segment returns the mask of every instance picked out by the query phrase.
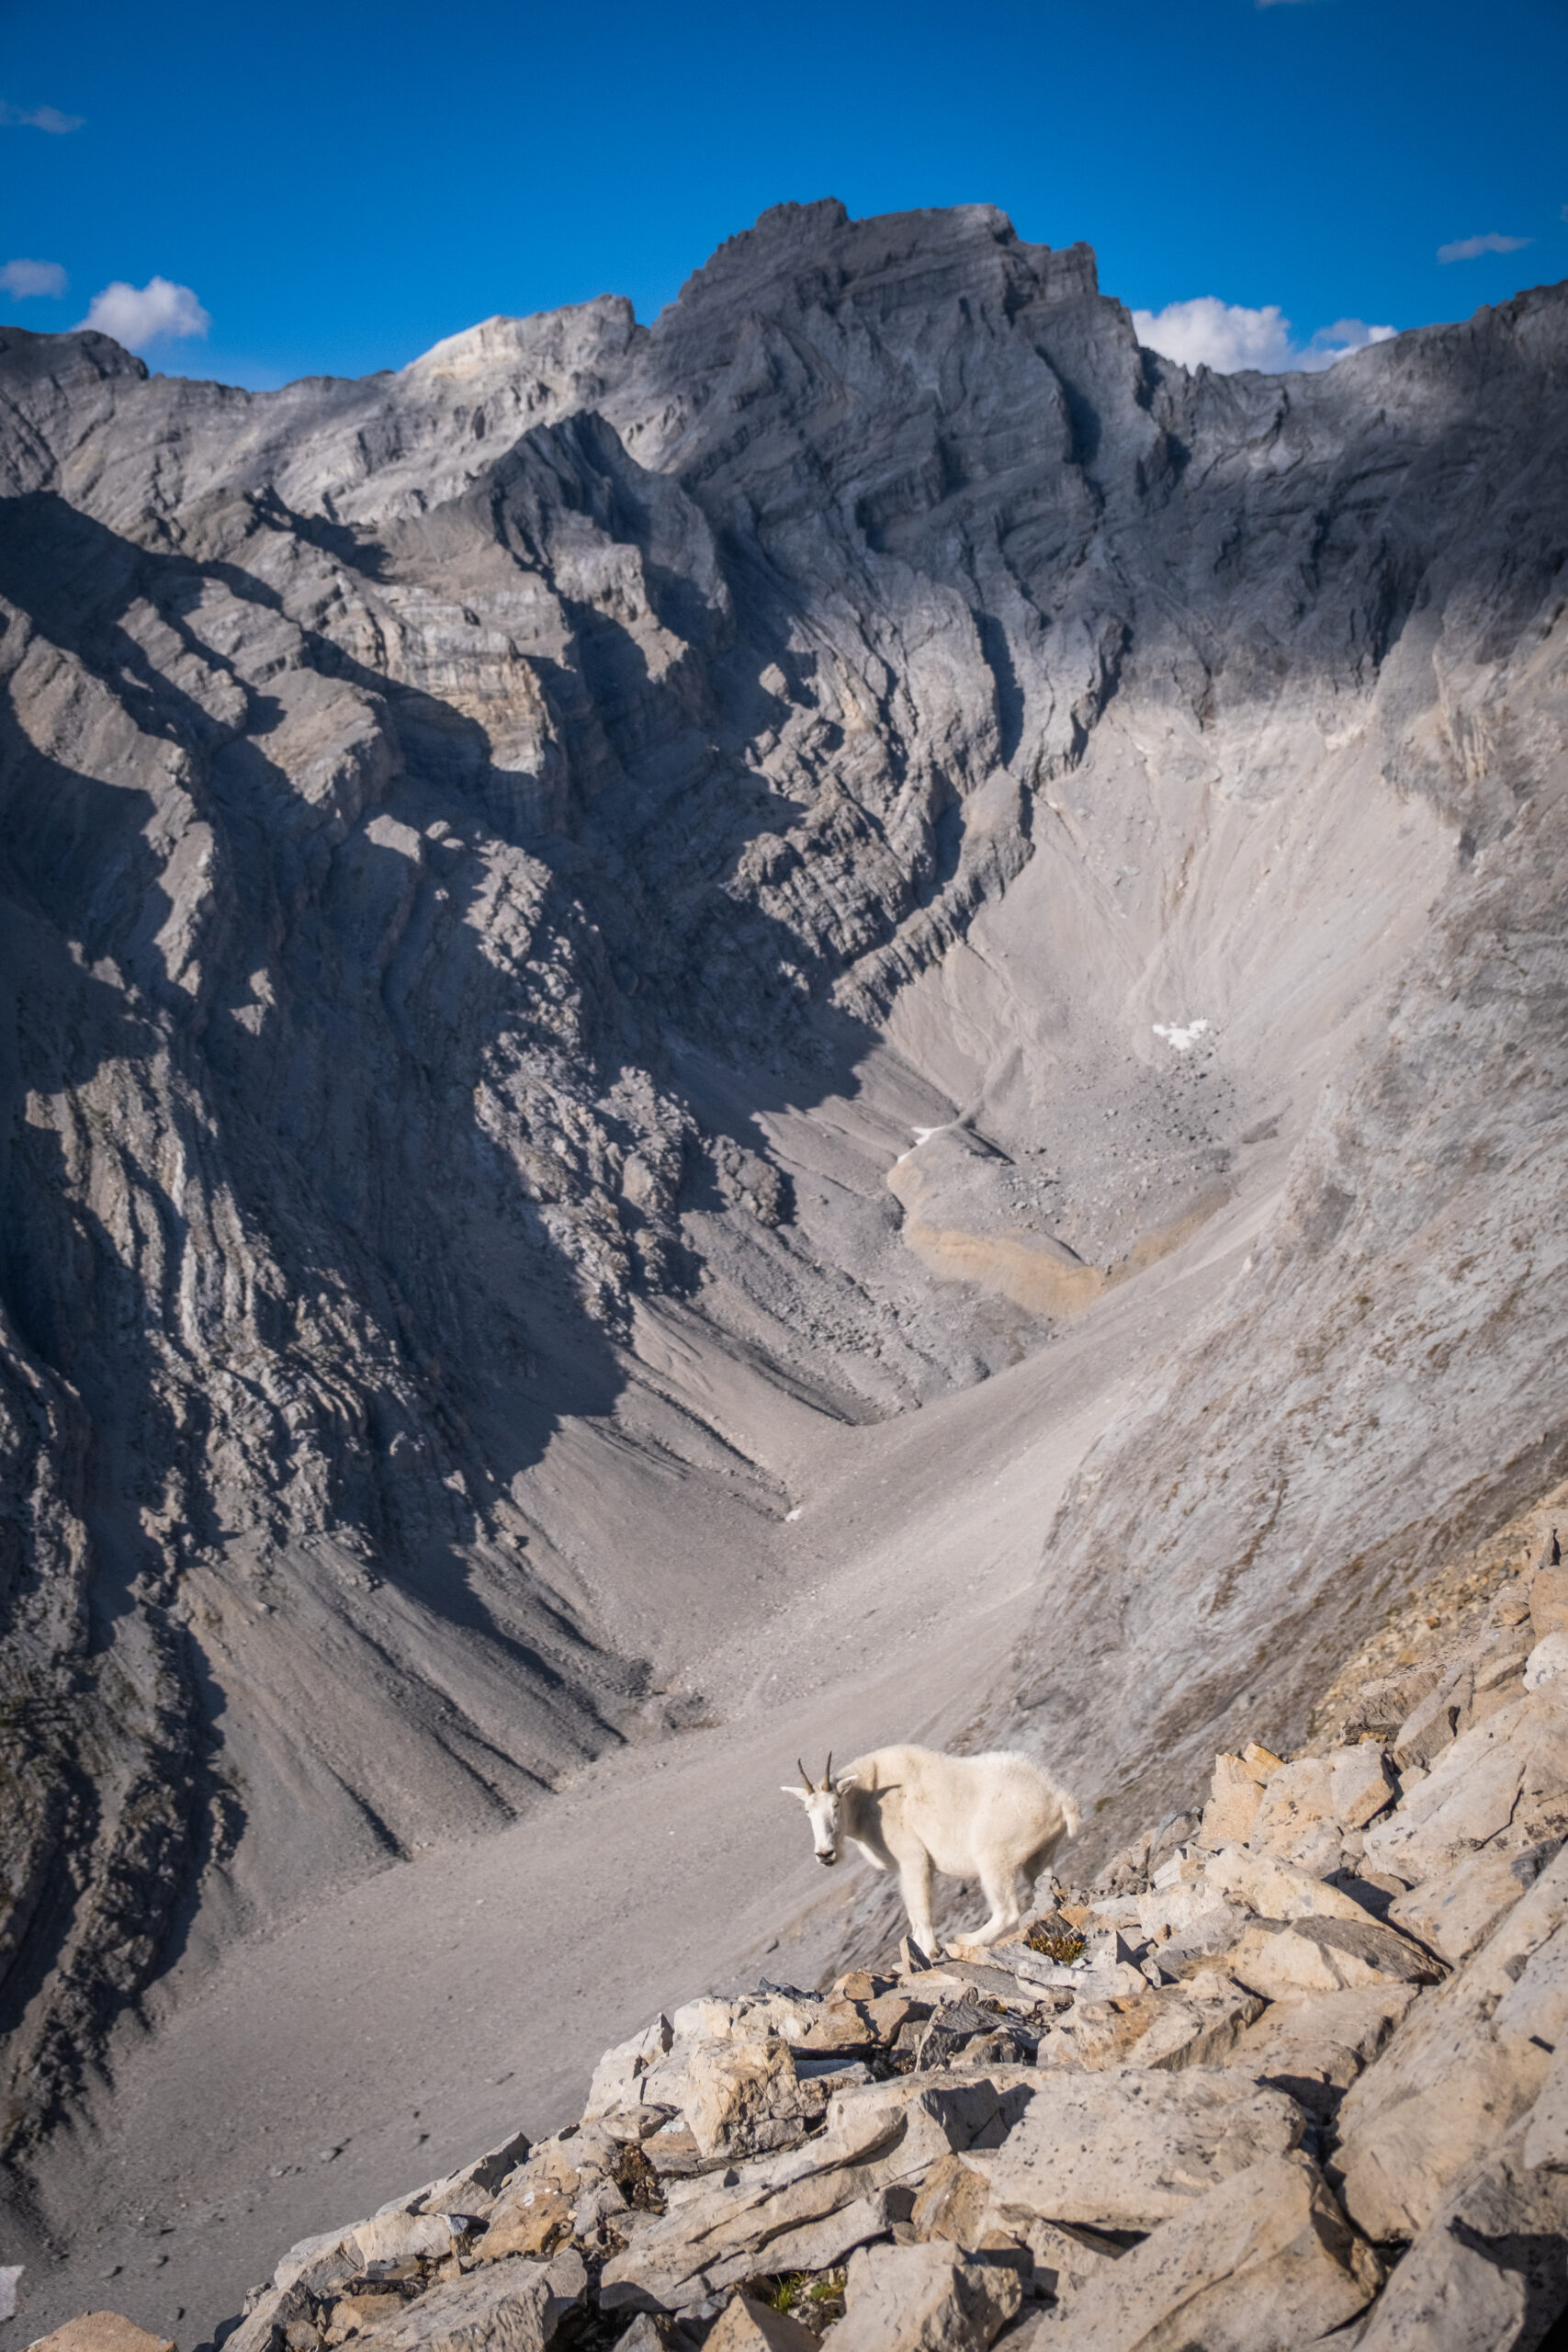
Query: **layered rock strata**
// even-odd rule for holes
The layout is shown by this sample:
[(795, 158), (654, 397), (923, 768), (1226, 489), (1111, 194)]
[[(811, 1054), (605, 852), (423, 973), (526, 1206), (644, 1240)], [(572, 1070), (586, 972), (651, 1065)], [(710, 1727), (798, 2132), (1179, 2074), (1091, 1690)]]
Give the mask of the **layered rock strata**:
[(1286, 1713), (1440, 1542), (1484, 1532), (1563, 1467), (1560, 1258), (1564, 295), (1550, 289), (1296, 379), (1190, 377), (1142, 349), (1085, 250), (1030, 247), (988, 207), (855, 223), (826, 204), (782, 209), (723, 248), (649, 329), (616, 300), (458, 335), (400, 373), (256, 395), (155, 376), (101, 336), (4, 334), (0, 357), (4, 1061), (0, 1932), (7, 2134), (34, 2134), (192, 1910), (214, 1935), (287, 1909), (313, 1869), (353, 1871), (506, 1817), (606, 1741), (681, 1722), (680, 1658), (793, 1507), (775, 1453), (733, 1408), (742, 1381), (842, 1423), (931, 1400), (1035, 1347), (1239, 1196), (1260, 1211), (1254, 1263), (1190, 1355), (1154, 1377), (1077, 1489), (1047, 1555), (1050, 1615), (1017, 1665), (1031, 1744), (1150, 1788), (1267, 1702)]

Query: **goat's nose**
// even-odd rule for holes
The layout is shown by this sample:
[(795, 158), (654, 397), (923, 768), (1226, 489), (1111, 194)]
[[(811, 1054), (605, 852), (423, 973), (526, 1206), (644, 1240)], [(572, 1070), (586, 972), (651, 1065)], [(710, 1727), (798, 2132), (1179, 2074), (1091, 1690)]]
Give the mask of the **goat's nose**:
[(823, 1852), (819, 1851), (817, 1856), (819, 1862), (825, 1866), (832, 1866), (838, 1859), (837, 1855), (831, 1852)]

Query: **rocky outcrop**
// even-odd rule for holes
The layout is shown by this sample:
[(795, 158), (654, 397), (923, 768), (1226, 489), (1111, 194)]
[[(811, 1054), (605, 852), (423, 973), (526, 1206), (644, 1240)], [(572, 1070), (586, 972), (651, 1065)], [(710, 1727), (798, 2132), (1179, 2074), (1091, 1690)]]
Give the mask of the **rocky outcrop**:
[(1187, 1356), (1152, 1377), (1070, 1499), (1047, 1556), (1049, 1619), (1018, 1660), (1028, 1741), (1142, 1807), (1247, 1729), (1294, 1738), (1293, 1708), (1440, 1542), (1482, 1535), (1562, 1471), (1560, 1131), (1562, 292), (1551, 289), (1294, 379), (1190, 377), (1142, 349), (1085, 249), (1031, 248), (988, 207), (855, 223), (831, 204), (782, 208), (721, 250), (649, 329), (617, 300), (458, 335), (398, 374), (254, 395), (153, 376), (102, 336), (5, 334), (0, 350), (0, 894), (12, 1041), (4, 1058), (0, 1601), (8, 1802), (0, 1806), (0, 2025), (10, 2030), (5, 2132), (35, 2134), (184, 1913), (221, 1886), (229, 1922), (276, 1916), (315, 1870), (350, 1872), (511, 1815), (603, 1744), (701, 1719), (680, 1661), (791, 1505), (766, 1442), (736, 1434), (742, 1380), (841, 1422), (933, 1399), (1037, 1346), (1242, 1196), (1262, 1221), (1250, 1271)]
[[(1398, 1738), (1281, 1758), (1252, 1747), (1257, 1796), (1246, 1821), (1235, 1817), (1235, 1757), (1217, 1758), (1209, 1807), (1120, 1854), (1084, 1894), (1061, 1887), (1015, 1939), (852, 1970), (822, 1992), (761, 1984), (751, 1996), (699, 1998), (604, 2053), (580, 2120), (531, 2147), (523, 2134), (358, 2224), (293, 2246), (226, 2340), (232, 2352), (398, 2352), (619, 2340), (637, 2352), (750, 2351), (926, 2352), (1018, 2346), (1290, 2352), (1325, 2340), (1446, 2352), (1484, 2344), (1531, 2352), (1568, 2305), (1568, 2080), (1561, 2058), (1568, 1988), (1568, 1824), (1543, 1836), (1538, 1803), (1496, 1804), (1533, 1769), (1547, 1802), (1568, 1803), (1563, 1669), (1542, 1673), (1545, 1636), (1483, 1716), (1422, 1764), (1397, 1765)], [(1411, 1663), (1418, 1672), (1483, 1668), (1493, 1649), (1490, 1623), (1461, 1640), (1447, 1630)], [(100, 2352), (96, 2315), (42, 2341), (35, 2352)], [(1471, 1924), (1449, 1951), (1419, 1930), (1460, 1900)], [(1450, 1834), (1417, 1850), (1438, 1785)], [(1506, 1617), (1522, 1585), (1510, 1577), (1485, 1613)], [(1461, 1891), (1485, 1881), (1481, 1911)]]

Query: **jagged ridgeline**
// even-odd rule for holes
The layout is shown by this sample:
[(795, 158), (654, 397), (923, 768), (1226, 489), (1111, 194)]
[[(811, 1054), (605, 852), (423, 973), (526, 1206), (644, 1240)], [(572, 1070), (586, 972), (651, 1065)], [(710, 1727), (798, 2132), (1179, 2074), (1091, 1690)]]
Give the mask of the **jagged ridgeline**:
[(1564, 1471), (1562, 1283), (1565, 294), (1553, 288), (1295, 378), (1190, 376), (1143, 349), (1086, 250), (1029, 246), (988, 207), (855, 222), (824, 204), (783, 208), (724, 247), (650, 328), (617, 299), (460, 334), (399, 373), (255, 394), (153, 376), (103, 336), (0, 334), (4, 1062), (0, 1577), (0, 2025), (13, 2031), (5, 2131), (31, 2132), (194, 1901), (223, 1883), (231, 1924), (288, 1905), (306, 1883), (504, 1819), (604, 1744), (699, 1718), (680, 1662), (742, 1607), (791, 1497), (739, 1393), (851, 1425), (943, 1397), (1020, 1360), (1250, 1201), (1257, 1249), (1209, 1323), (1172, 1340), (1071, 1493), (1010, 1684), (980, 1694), (1090, 1792), (1185, 1784), (1241, 1716), (1290, 1715), (1442, 1545), (1476, 1542)]

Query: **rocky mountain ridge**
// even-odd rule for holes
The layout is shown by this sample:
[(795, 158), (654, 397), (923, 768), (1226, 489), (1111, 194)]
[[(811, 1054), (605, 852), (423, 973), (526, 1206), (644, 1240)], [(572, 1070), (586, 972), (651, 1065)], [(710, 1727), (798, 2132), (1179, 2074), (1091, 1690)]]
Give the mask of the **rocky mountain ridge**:
[(782, 208), (718, 254), (649, 329), (615, 300), (459, 335), (397, 375), (256, 395), (154, 377), (102, 337), (5, 334), (0, 351), (6, 1045), (0, 1993), (12, 2138), (34, 2143), (112, 2013), (183, 1937), (222, 1937), (287, 1910), (310, 1871), (355, 1872), (511, 1817), (603, 1745), (704, 1719), (689, 1661), (785, 1578), (795, 1434), (930, 1408), (1033, 1351), (1232, 1206), (1257, 1204), (1255, 1261), (1190, 1343), (1151, 1373), (1066, 1504), (1012, 1684), (974, 1702), (1116, 1804), (1145, 1804), (1261, 1706), (1290, 1713), (1440, 1546), (1481, 1536), (1562, 1475), (1560, 1155), (1564, 293), (1551, 288), (1296, 379), (1191, 377), (1142, 349), (1083, 249), (1031, 248), (988, 207), (855, 223), (833, 204)]

